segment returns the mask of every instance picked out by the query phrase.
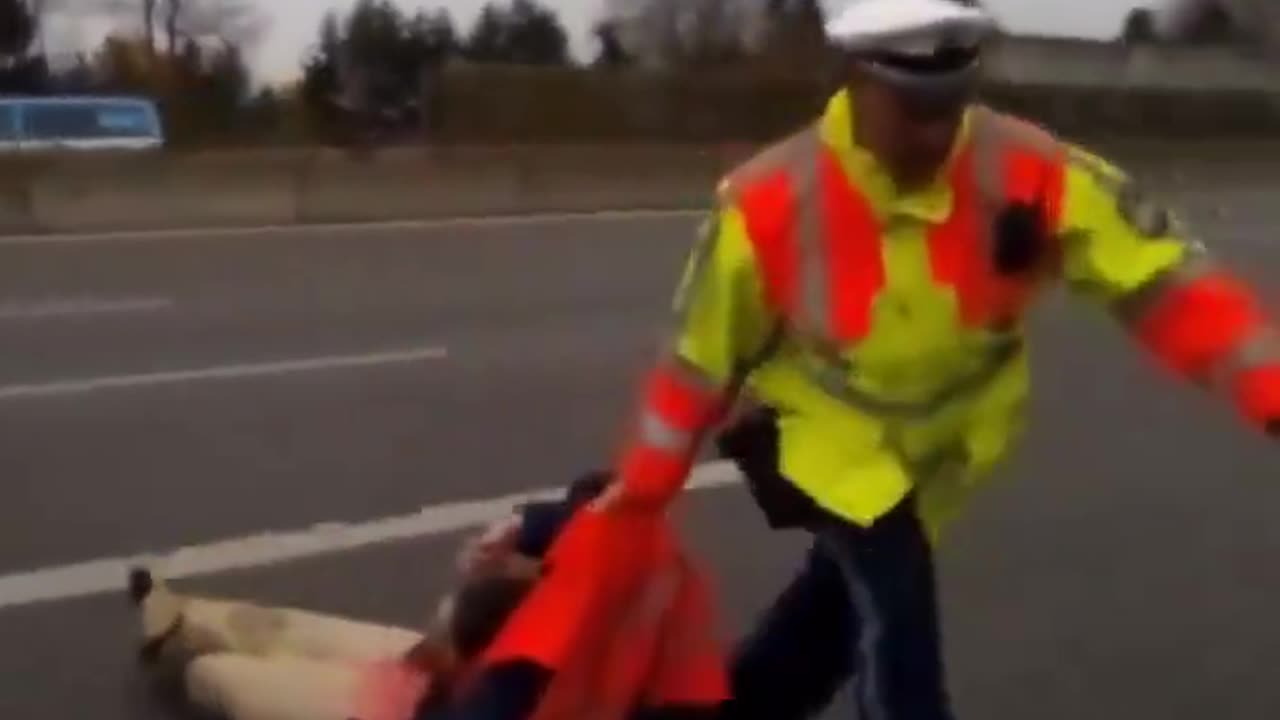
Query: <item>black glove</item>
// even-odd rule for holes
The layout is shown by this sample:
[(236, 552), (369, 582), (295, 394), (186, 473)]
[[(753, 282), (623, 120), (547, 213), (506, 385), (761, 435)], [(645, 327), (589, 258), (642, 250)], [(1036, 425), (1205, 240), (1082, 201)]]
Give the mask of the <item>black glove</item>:
[(1280, 419), (1274, 419), (1267, 422), (1266, 427), (1266, 432), (1275, 439), (1280, 439)]

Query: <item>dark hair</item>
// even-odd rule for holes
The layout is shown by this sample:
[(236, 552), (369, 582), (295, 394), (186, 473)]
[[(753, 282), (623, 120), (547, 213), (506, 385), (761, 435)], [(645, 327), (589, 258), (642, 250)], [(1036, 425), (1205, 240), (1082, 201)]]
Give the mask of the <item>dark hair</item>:
[(450, 626), (450, 635), (456, 650), (462, 660), (469, 660), (480, 654), (497, 636), (499, 632), (530, 591), (534, 583), (533, 579), (502, 576), (492, 576), (469, 581), (455, 593), (453, 614)]

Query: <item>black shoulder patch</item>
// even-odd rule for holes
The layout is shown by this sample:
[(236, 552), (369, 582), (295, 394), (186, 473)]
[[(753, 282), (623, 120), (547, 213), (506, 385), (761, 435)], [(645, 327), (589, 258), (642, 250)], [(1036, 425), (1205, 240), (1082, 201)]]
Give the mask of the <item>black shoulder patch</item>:
[(1007, 276), (1019, 275), (1033, 270), (1038, 267), (1045, 257), (1049, 235), (1045, 218), (1039, 205), (1019, 202), (1006, 205), (996, 216), (993, 228), (993, 264), (998, 273)]

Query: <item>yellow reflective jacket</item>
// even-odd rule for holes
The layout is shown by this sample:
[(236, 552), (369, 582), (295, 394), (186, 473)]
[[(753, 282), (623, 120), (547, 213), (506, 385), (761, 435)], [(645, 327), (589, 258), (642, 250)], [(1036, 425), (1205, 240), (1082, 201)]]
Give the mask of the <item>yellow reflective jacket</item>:
[[(824, 157), (833, 158), (843, 182), (858, 192), (878, 227), (883, 276), (868, 311), (868, 329), (857, 341), (836, 347), (842, 390), (885, 399), (923, 397), (962, 376), (975, 374), (997, 340), (1014, 349), (966, 392), (917, 414), (901, 415), (843, 402), (812, 373), (817, 352), (800, 334), (779, 330), (774, 288), (761, 262), (761, 233), (785, 232), (752, 220), (731, 174), (687, 264), (674, 301), (678, 325), (672, 347), (651, 381), (619, 472), (637, 495), (668, 495), (682, 480), (706, 432), (744, 386), (756, 400), (779, 411), (781, 473), (827, 511), (863, 525), (872, 523), (915, 489), (921, 513), (934, 536), (1006, 452), (1021, 430), (1029, 382), (1020, 311), (1003, 328), (965, 327), (954, 289), (940, 284), (929, 238), (932, 229), (978, 201), (942, 175), (930, 188), (902, 194), (869, 152), (853, 143), (854, 106), (848, 93), (834, 95), (812, 134)], [(1145, 198), (1122, 172), (1089, 151), (1049, 138), (1061, 150), (1060, 188), (1053, 199), (1058, 260), (1052, 273), (1076, 291), (1132, 318), (1177, 286), (1168, 279), (1197, 280), (1211, 267), (1201, 247), (1184, 237), (1179, 223)], [(977, 107), (967, 115), (956, 148), (971, 145)], [(782, 150), (768, 150), (751, 163), (775, 167)], [(1223, 338), (1215, 350), (1226, 356), (1242, 338)]]

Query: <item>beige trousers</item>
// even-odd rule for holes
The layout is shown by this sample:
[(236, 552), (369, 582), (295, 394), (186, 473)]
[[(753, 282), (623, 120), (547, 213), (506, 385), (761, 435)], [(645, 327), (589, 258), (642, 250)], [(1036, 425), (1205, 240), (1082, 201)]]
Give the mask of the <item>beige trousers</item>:
[(181, 663), (183, 683), (188, 699), (201, 709), (232, 720), (364, 720), (368, 680), (374, 664), (397, 659), (422, 639), (422, 634), (407, 629), (346, 619), (297, 609), (268, 607), (246, 602), (179, 595), (161, 587), (143, 604), (144, 625), (167, 622), (163, 616), (176, 615), (182, 619), (166, 653)]
[(359, 665), (286, 657), (266, 658), (228, 653), (217, 653), (202, 656), (191, 662), (185, 673), (187, 695), (191, 702), (205, 711), (232, 720), (354, 720), (361, 714), (360, 699), (362, 678)]

